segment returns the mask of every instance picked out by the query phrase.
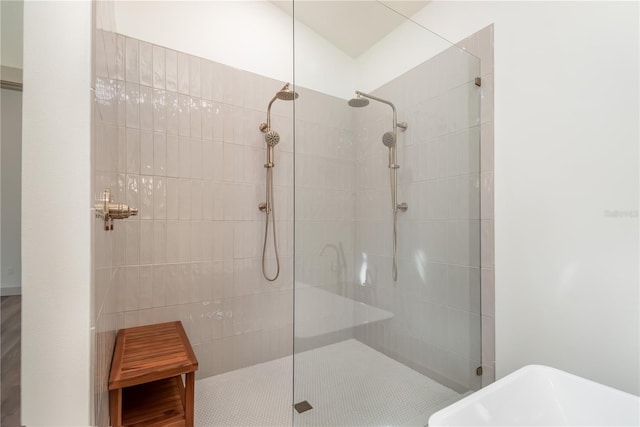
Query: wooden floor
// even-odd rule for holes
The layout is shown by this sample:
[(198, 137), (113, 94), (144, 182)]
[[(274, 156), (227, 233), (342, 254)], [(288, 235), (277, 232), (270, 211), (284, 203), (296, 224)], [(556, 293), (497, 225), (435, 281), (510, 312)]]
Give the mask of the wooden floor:
[(1, 401), (0, 414), (0, 427), (20, 427), (20, 363), (21, 321), (21, 296), (8, 296), (0, 298), (0, 351), (1, 355), (0, 364), (0, 381), (1, 385), (0, 396)]

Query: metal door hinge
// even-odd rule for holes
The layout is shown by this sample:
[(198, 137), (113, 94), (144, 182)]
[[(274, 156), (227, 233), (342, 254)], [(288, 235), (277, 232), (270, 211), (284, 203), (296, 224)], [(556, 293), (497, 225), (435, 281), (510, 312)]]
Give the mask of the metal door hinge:
[(480, 365), (480, 367), (477, 367), (476, 371), (476, 375), (478, 376), (482, 376), (483, 374), (483, 369)]
[(480, 77), (476, 77), (475, 80), (475, 85), (480, 87), (481, 85), (481, 79)]

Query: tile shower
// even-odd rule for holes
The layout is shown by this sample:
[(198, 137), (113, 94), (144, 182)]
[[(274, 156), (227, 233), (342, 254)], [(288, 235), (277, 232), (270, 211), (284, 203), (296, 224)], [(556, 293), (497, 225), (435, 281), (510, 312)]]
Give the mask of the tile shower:
[[(459, 61), (453, 48), (374, 92), (398, 101), (400, 118), (411, 125), (400, 137), (400, 194), (411, 206), (399, 228), (400, 278), (398, 287), (367, 282), (366, 278), (389, 276), (388, 234), (372, 240), (370, 230), (388, 230), (386, 153), (380, 142), (377, 153), (364, 143), (382, 136), (387, 111), (370, 106), (367, 111), (350, 109), (344, 100), (297, 86), (300, 97), (295, 106), (295, 159), (293, 104), (274, 104), (272, 122), (282, 138), (276, 149), (275, 190), (282, 273), (277, 281), (269, 284), (260, 273), (264, 216), (256, 207), (264, 198), (265, 143), (257, 125), (265, 120), (267, 102), (284, 83), (102, 29), (95, 32), (94, 193), (110, 187), (116, 198), (140, 209), (139, 217), (116, 223), (114, 232), (104, 233), (98, 221), (94, 232), (95, 260), (94, 324), (96, 328), (95, 403), (96, 425), (108, 425), (108, 395), (105, 390), (116, 329), (171, 320), (182, 320), (200, 362), (199, 379), (289, 356), (294, 346), (294, 319), (293, 276), (297, 281), (395, 312), (394, 320), (367, 325), (310, 340), (295, 338), (296, 349), (310, 349), (354, 338), (453, 388), (478, 389), (480, 378), (469, 374), (480, 362), (480, 318), (482, 322), (482, 360), (488, 370), (492, 369), (491, 333), (484, 330), (493, 320), (489, 301), (492, 278), (492, 249), (482, 246), (492, 238), (490, 123), (484, 107), (493, 85), (483, 75), (483, 97), (464, 72), (420, 98), (403, 91), (401, 79), (418, 82), (417, 73), (435, 73), (445, 60)], [(444, 129), (428, 129), (429, 123), (420, 119), (440, 114), (438, 99), (464, 101), (475, 96), (482, 107), (483, 128), (454, 114), (434, 118)], [(489, 27), (466, 41), (470, 52), (491, 41)], [(425, 252), (439, 254), (433, 259), (416, 260), (409, 256), (433, 240), (444, 245), (423, 248)], [(437, 276), (438, 288), (420, 289), (421, 270)], [(447, 333), (474, 335), (468, 348), (446, 340)], [(469, 238), (476, 249), (466, 253), (464, 245), (446, 246), (460, 233), (459, 242)], [(362, 253), (368, 253), (370, 274), (359, 282), (363, 264)], [(483, 310), (479, 311), (481, 277)]]

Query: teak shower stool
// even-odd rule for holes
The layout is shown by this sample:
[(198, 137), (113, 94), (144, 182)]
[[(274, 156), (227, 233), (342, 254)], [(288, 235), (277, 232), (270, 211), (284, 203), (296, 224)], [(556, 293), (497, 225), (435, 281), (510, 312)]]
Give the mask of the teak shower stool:
[[(111, 425), (115, 427), (125, 426), (194, 427), (194, 392), (195, 372), (198, 368), (198, 362), (180, 321), (121, 329), (117, 336), (109, 380)], [(183, 384), (182, 374), (185, 378)]]

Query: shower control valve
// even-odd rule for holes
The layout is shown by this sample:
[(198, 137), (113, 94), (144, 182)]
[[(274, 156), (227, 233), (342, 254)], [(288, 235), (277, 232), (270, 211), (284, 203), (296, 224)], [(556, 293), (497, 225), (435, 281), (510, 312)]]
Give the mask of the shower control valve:
[(110, 231), (113, 230), (113, 219), (125, 219), (129, 217), (138, 215), (138, 209), (134, 208), (122, 203), (115, 203), (109, 189), (105, 189), (97, 199), (100, 202), (95, 204), (96, 217), (104, 220), (104, 230)]

